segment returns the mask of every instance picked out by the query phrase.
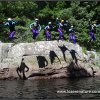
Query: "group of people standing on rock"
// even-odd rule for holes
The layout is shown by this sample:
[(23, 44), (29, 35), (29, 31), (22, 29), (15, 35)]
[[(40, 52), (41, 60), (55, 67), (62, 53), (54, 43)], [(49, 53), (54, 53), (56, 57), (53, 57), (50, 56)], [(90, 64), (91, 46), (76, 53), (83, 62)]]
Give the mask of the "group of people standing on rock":
[[(73, 25), (68, 22), (70, 21), (66, 20), (67, 21), (63, 20), (59, 20), (59, 18), (56, 18), (55, 24), (53, 25), (51, 21), (49, 21), (47, 26), (45, 26), (44, 30), (46, 41), (51, 40), (52, 40), (52, 31), (55, 31), (59, 33), (59, 38), (56, 40), (64, 40), (65, 38), (65, 32), (69, 34), (69, 41), (71, 41), (75, 44), (77, 40), (76, 39), (76, 31)], [(41, 32), (41, 26), (39, 22), (39, 19), (35, 18), (34, 22), (30, 24), (30, 25), (29, 27), (32, 33), (34, 41), (35, 39), (36, 41), (37, 35), (38, 37), (40, 30)], [(4, 22), (3, 25), (8, 26), (9, 26), (10, 32), (8, 37), (10, 38), (8, 39), (12, 39), (10, 40), (14, 39), (14, 35), (16, 34), (15, 26), (18, 22), (13, 20), (12, 18), (8, 18), (8, 21)], [(89, 29), (90, 40), (89, 42), (96, 40), (95, 33), (96, 33), (96, 29), (97, 25), (92, 23), (89, 21), (88, 29)]]
[[(70, 37), (69, 40), (74, 42), (75, 43), (76, 43), (76, 39), (75, 34), (76, 33), (74, 28), (68, 21), (67, 19), (66, 21), (62, 20), (60, 21), (57, 17), (55, 24), (54, 26), (51, 21), (49, 21), (47, 26), (45, 26), (44, 30), (46, 41), (51, 40), (52, 40), (52, 33), (51, 35), (52, 31), (55, 31), (59, 33), (59, 38), (56, 40), (64, 40), (65, 39), (64, 34), (64, 30), (68, 31), (70, 33)], [(36, 18), (34, 23), (30, 24), (30, 28), (32, 29), (33, 39), (35, 40), (38, 35), (40, 30), (41, 30), (41, 27), (39, 23), (39, 20)]]

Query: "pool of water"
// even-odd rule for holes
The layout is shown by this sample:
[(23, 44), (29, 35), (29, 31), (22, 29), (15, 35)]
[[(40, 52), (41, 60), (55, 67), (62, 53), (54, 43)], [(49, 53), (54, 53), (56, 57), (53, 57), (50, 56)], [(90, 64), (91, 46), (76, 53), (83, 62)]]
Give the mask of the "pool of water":
[(78, 99), (85, 98), (91, 98), (91, 99), (95, 98), (100, 99), (100, 92), (98, 93), (66, 93), (68, 92), (64, 93), (57, 93), (57, 91), (62, 91), (75, 90), (79, 91), (84, 90), (91, 90), (100, 91), (100, 77), (93, 77), (95, 78), (91, 77), (93, 78), (77, 78), (71, 79), (67, 78), (59, 79), (41, 80), (0, 80), (0, 98), (9, 98), (24, 99), (22, 100), (27, 99), (34, 99), (32, 98), (37, 99), (66, 99), (66, 98), (70, 99), (74, 98)]

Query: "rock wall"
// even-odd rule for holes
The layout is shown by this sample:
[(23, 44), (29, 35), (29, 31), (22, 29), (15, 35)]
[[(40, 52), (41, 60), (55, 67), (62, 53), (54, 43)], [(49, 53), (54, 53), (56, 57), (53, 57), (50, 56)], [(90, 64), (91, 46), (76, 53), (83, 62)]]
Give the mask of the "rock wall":
[(80, 77), (95, 76), (100, 75), (99, 65), (100, 65), (99, 61), (100, 59), (100, 55), (93, 51), (87, 51), (85, 55), (83, 52), (82, 47), (81, 48), (78, 44), (74, 44), (63, 41), (58, 41), (60, 42), (54, 41), (39, 41), (41, 42), (29, 43), (21, 43), (17, 44), (9, 43), (0, 43), (0, 79), (8, 79), (12, 78), (23, 79), (39, 79), (43, 78), (45, 79), (49, 78), (68, 77)]

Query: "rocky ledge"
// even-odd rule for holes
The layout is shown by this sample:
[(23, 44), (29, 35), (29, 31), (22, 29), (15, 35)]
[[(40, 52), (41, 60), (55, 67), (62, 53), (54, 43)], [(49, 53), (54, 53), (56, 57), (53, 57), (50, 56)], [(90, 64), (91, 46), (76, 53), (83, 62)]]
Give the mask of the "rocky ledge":
[(99, 76), (100, 74), (100, 55), (98, 54), (94, 51), (85, 51), (77, 44), (73, 44), (68, 42), (62, 41), (56, 42), (58, 41), (39, 41), (41, 42), (29, 43), (21, 43), (17, 44), (11, 43), (0, 43), (0, 79), (8, 79), (12, 78), (17, 79), (46, 79), (55, 78), (72, 77), (84, 77)]

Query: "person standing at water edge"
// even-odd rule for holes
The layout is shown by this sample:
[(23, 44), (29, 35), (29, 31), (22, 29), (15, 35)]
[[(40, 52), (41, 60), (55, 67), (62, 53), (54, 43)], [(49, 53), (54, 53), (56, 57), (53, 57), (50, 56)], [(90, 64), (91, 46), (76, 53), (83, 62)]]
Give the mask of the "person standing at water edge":
[(30, 24), (30, 28), (32, 32), (33, 36), (33, 38), (35, 41), (41, 29), (41, 27), (39, 23), (39, 19), (36, 18), (34, 23)]
[(8, 38), (12, 40), (13, 39), (16, 32), (15, 27), (15, 25), (18, 23), (15, 21), (11, 19), (13, 18), (8, 18), (8, 20), (9, 21), (5, 22), (4, 23), (5, 26), (9, 26), (10, 32), (8, 37), (10, 37)]

